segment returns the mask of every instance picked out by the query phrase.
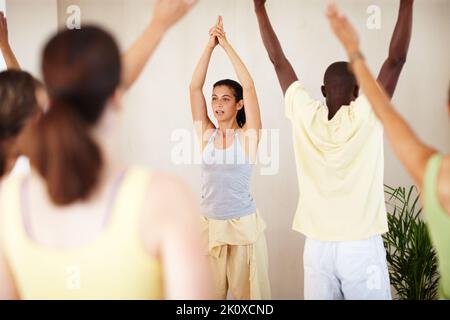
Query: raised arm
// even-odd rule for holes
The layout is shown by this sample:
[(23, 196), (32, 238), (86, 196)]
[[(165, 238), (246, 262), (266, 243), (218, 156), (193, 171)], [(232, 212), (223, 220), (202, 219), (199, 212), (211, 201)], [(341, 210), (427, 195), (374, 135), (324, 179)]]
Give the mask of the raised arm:
[(149, 24), (140, 36), (122, 57), (123, 63), (123, 85), (125, 89), (130, 88), (140, 75), (149, 59), (153, 54), (158, 45), (165, 33), (183, 17), (197, 2), (197, 0), (156, 0), (154, 5), (153, 16)]
[(280, 85), (284, 94), (292, 83), (298, 80), (298, 78), (290, 62), (285, 55), (275, 32), (270, 22), (265, 6), (266, 0), (254, 0), (255, 10), (260, 30), (264, 45), (269, 55), (271, 61), (275, 68)]
[(209, 65), (213, 51), (218, 44), (217, 38), (211, 34), (213, 27), (210, 31), (209, 40), (207, 45), (194, 71), (190, 85), (190, 95), (191, 109), (193, 121), (197, 130), (197, 133), (205, 145), (206, 141), (203, 138), (203, 134), (208, 130), (216, 128), (208, 116), (207, 105), (203, 90)]
[(369, 70), (360, 52), (358, 35), (345, 16), (340, 15), (335, 6), (333, 5), (329, 7), (327, 14), (334, 32), (343, 45), (346, 50), (351, 62), (353, 70), (357, 78), (359, 83), (378, 117), (384, 126), (388, 137), (396, 153), (400, 160), (412, 176), (418, 185), (422, 186), (427, 163), (429, 159), (435, 152), (432, 148), (428, 147), (419, 140), (413, 131), (403, 119), (395, 110), (392, 105), (389, 97), (383, 89), (377, 82)]
[(16, 57), (9, 43), (8, 31), (8, 27), (7, 20), (3, 12), (0, 12), (0, 49), (2, 53), (8, 70), (19, 70), (21, 69)]
[(389, 51), (389, 55), (387, 59), (384, 63), (378, 77), (378, 81), (385, 90), (389, 98), (392, 98), (396, 88), (401, 72), (406, 61), (411, 38), (412, 30), (413, 8), (414, 0), (400, 0), (400, 6), (397, 23), (391, 40)]
[(219, 43), (223, 48), (227, 54), (233, 66), (239, 81), (243, 88), (243, 97), (245, 109), (246, 123), (244, 130), (249, 133), (256, 134), (257, 142), (259, 141), (260, 131), (262, 127), (260, 110), (254, 82), (247, 68), (229, 42), (223, 29), (222, 19), (219, 17), (219, 25), (215, 29), (213, 33), (218, 39)]

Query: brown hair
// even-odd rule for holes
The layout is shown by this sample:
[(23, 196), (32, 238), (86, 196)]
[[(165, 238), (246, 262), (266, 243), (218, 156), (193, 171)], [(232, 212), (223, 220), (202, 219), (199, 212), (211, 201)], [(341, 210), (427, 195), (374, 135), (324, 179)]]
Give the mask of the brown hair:
[(27, 72), (15, 70), (0, 72), (0, 179), (6, 172), (6, 163), (11, 151), (12, 146), (30, 118), (38, 112), (36, 96), (36, 91), (40, 86), (39, 81), (35, 79)]
[(115, 41), (108, 33), (96, 27), (84, 27), (80, 30), (67, 30), (59, 33), (49, 41), (44, 50), (42, 65), (44, 79), (51, 103), (49, 111), (36, 125), (31, 131), (28, 150), (30, 159), (32, 164), (46, 181), (49, 194), (54, 203), (58, 205), (67, 205), (77, 201), (87, 199), (96, 186), (103, 163), (101, 151), (91, 136), (90, 129), (100, 120), (108, 100), (114, 93), (120, 83), (121, 75), (121, 63), (119, 50)]
[[(224, 86), (228, 87), (229, 89), (233, 91), (236, 101), (236, 102), (240, 102), (243, 98), (243, 87), (237, 82), (233, 80), (228, 79), (224, 79), (219, 81), (214, 84), (213, 88)], [(238, 111), (236, 118), (239, 127), (242, 128), (244, 127), (246, 123), (246, 119), (245, 106), (243, 108)]]

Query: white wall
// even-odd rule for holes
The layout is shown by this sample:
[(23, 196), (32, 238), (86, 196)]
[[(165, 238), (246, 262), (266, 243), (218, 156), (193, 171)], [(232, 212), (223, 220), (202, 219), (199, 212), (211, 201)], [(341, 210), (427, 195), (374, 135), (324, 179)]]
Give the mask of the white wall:
[(9, 34), (9, 39), (12, 47), (16, 54), (18, 60), (22, 67), (36, 76), (40, 78), (40, 62), (41, 50), (50, 35), (57, 30), (57, 19), (56, 0), (6, 0), (6, 7), (8, 20)]
[[(160, 169), (174, 171), (185, 177), (198, 192), (200, 172), (197, 166), (174, 166), (171, 162), (171, 149), (176, 144), (170, 141), (172, 132), (179, 128), (192, 128), (188, 96), (188, 87), (192, 72), (208, 39), (207, 32), (218, 14), (223, 15), (230, 41), (241, 55), (255, 79), (260, 99), (265, 128), (280, 129), (280, 170), (276, 176), (262, 176), (255, 174), (253, 189), (257, 203), (268, 225), (268, 239), (273, 297), (277, 299), (298, 299), (303, 297), (303, 280), (302, 259), (303, 237), (290, 229), (297, 202), (298, 192), (290, 126), (283, 114), (283, 100), (275, 74), (261, 42), (251, 0), (202, 0), (192, 13), (168, 34), (137, 84), (132, 89), (127, 98), (121, 137), (123, 154), (128, 160)], [(450, 125), (446, 109), (450, 72), (448, 33), (450, 29), (450, 2), (446, 0), (415, 0), (414, 31), (409, 57), (394, 98), (397, 108), (413, 126), (420, 137), (443, 152), (450, 152)], [(344, 52), (331, 34), (323, 14), (326, 4), (326, 0), (268, 0), (268, 11), (285, 50), (300, 78), (315, 97), (320, 98), (320, 87), (324, 70), (332, 62), (345, 59)], [(115, 34), (122, 46), (126, 48), (146, 24), (151, 14), (151, 0), (59, 0), (57, 6), (59, 25), (64, 25), (67, 5), (78, 4), (82, 10), (82, 22), (100, 22)], [(386, 56), (389, 42), (397, 16), (398, 1), (384, 0), (341, 0), (340, 5), (349, 15), (361, 34), (363, 48), (373, 72), (377, 72)], [(13, 0), (8, 10), (11, 28), (11, 40), (23, 65), (35, 71), (41, 41), (54, 26), (56, 11), (55, 0)], [(229, 77), (235, 78), (232, 67), (219, 48), (213, 57), (205, 94), (209, 96), (213, 81)], [(411, 181), (386, 144), (386, 184), (408, 186)], [(367, 17), (366, 8), (373, 3), (382, 8), (382, 30), (368, 30), (365, 26)]]

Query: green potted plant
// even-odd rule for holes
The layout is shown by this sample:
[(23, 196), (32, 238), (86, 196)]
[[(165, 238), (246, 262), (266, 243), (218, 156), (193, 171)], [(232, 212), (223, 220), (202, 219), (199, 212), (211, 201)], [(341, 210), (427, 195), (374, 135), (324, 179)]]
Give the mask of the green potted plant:
[(420, 196), (417, 188), (413, 186), (407, 191), (405, 187), (393, 188), (389, 186), (385, 186), (385, 192), (387, 196), (387, 204), (389, 232), (383, 237), (387, 253), (387, 259), (391, 283), (395, 290), (399, 300), (430, 300), (437, 299), (439, 275), (437, 267), (437, 258), (435, 250), (432, 245), (427, 228), (421, 216), (422, 208), (420, 204)]

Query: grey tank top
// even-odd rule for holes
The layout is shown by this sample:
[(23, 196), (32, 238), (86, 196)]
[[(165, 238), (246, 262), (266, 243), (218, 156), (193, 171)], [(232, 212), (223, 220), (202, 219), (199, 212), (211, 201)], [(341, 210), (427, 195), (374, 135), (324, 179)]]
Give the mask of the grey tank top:
[(240, 218), (252, 214), (256, 212), (256, 204), (250, 192), (253, 165), (250, 160), (246, 156), (240, 140), (238, 131), (235, 135), (233, 145), (227, 149), (223, 150), (215, 147), (215, 139), (219, 133), (217, 129), (210, 139), (203, 152), (202, 171), (202, 194), (201, 207), (204, 216), (210, 219), (219, 220), (227, 220)]

